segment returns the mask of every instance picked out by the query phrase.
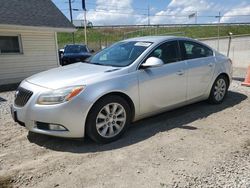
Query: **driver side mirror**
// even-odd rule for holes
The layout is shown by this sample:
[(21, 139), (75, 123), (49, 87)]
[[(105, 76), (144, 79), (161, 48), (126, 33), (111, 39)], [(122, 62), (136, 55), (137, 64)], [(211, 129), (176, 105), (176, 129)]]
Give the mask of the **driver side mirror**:
[(165, 64), (163, 62), (161, 59), (154, 57), (149, 57), (142, 65), (141, 63), (141, 67), (144, 69), (152, 67), (159, 67)]

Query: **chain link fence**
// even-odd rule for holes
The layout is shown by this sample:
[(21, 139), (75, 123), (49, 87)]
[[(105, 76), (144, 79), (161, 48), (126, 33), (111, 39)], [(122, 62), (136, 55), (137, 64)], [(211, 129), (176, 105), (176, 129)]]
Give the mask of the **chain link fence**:
[[(167, 35), (184, 36), (194, 38), (204, 42), (213, 48), (226, 55), (227, 55), (229, 39), (228, 33), (232, 32), (233, 34), (229, 56), (233, 61), (235, 66), (240, 67), (247, 67), (250, 62), (250, 24), (219, 24), (208, 24), (206, 25), (171, 25), (129, 26), (121, 26), (99, 27), (93, 27), (87, 29), (88, 42), (87, 43), (90, 48), (98, 51), (118, 41), (129, 38), (153, 35)], [(63, 47), (65, 44), (72, 43), (71, 34), (65, 34), (59, 34), (59, 47)], [(83, 28), (79, 28), (75, 35), (75, 43), (84, 43), (84, 33)]]

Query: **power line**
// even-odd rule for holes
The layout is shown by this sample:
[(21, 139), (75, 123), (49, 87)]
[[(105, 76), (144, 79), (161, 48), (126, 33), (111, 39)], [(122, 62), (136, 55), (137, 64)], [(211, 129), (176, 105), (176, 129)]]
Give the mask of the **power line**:
[[(117, 6), (105, 4), (101, 5), (95, 4), (97, 3), (86, 2), (86, 5), (94, 5), (96, 7), (102, 7), (97, 9), (103, 10), (107, 10), (111, 8), (115, 8), (111, 10), (143, 10), (147, 12), (148, 10), (148, 6), (147, 8), (132, 7), (131, 8), (127, 6), (123, 6), (117, 5)], [(244, 8), (232, 8), (230, 9), (229, 9), (225, 11), (219, 11), (225, 13), (226, 13), (233, 10), (243, 10), (244, 13)], [(81, 0), (72, 0), (72, 4), (81, 3)], [(200, 13), (205, 11), (200, 11), (194, 10), (192, 11), (181, 11), (184, 12), (195, 12)], [(57, 4), (61, 4), (63, 3), (64, 4), (69, 2), (65, 1), (64, 2), (60, 0), (60, 2), (55, 3)], [(168, 9), (163, 11), (167, 11), (170, 10), (170, 11), (173, 9)], [(55, 1), (57, 0), (52, 0)], [(60, 9), (63, 10), (65, 9)], [(246, 9), (245, 11), (247, 11)], [(243, 16), (245, 16), (244, 14)]]
[[(115, 8), (115, 10), (141, 10), (148, 11), (148, 6), (147, 8), (131, 7), (131, 8), (127, 6), (121, 6), (117, 5), (117, 6), (105, 4), (99, 5), (95, 3), (86, 2), (86, 5), (94, 5), (95, 7), (100, 7), (104, 9), (102, 10), (106, 10), (107, 8), (107, 10), (111, 8)], [(236, 10), (240, 10), (245, 8), (233, 8), (231, 9), (226, 10), (228, 11), (224, 11), (224, 13), (227, 13), (229, 11)], [(181, 11), (184, 12), (195, 12), (200, 13), (205, 11), (200, 11), (194, 10), (192, 11)], [(167, 9), (163, 11), (169, 11), (167, 10), (171, 11), (173, 9)], [(81, 3), (81, 1), (79, 2), (76, 1), (78, 0), (75, 0), (75, 3)], [(223, 11), (218, 11), (221, 12)], [(99, 9), (101, 8), (97, 8)]]
[[(98, 6), (103, 7), (111, 8), (110, 7), (116, 8), (119, 7), (120, 9), (129, 8), (128, 6), (119, 6), (121, 5), (117, 6), (105, 4), (107, 5), (104, 4), (102, 5), (95, 4), (97, 3), (92, 3), (86, 2), (87, 5), (94, 5), (98, 7)], [(133, 8), (135, 10), (142, 10), (146, 11), (149, 10), (145, 7), (146, 8), (137, 7), (130, 7)]]
[[(158, 14), (153, 15), (149, 15), (145, 13), (145, 14), (140, 13), (128, 12), (119, 12), (112, 10), (107, 11), (105, 10), (98, 9), (94, 9), (89, 11), (95, 12), (99, 12), (107, 14), (114, 14), (131, 15), (145, 16), (154, 17), (187, 17), (190, 15), (186, 14), (184, 15), (176, 14), (168, 14), (156, 15)], [(245, 14), (247, 15), (219, 15), (221, 16), (215, 15), (200, 15), (196, 17), (199, 17), (215, 18), (222, 17), (220, 18), (225, 17), (235, 17), (250, 16), (250, 14)], [(83, 11), (78, 9), (74, 9), (72, 10), (81, 12)]]

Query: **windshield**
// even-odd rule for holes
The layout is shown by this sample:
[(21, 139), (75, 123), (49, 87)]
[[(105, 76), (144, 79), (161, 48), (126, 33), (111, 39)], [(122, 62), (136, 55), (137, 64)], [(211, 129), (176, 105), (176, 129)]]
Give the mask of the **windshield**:
[(65, 47), (65, 49), (64, 53), (79, 53), (88, 52), (88, 48), (87, 50), (86, 46), (82, 45), (69, 45)]
[(122, 67), (130, 65), (133, 62), (153, 43), (149, 42), (127, 41), (129, 42), (124, 41), (126, 42), (119, 42), (101, 51), (89, 59), (89, 63), (96, 64), (111, 66)]

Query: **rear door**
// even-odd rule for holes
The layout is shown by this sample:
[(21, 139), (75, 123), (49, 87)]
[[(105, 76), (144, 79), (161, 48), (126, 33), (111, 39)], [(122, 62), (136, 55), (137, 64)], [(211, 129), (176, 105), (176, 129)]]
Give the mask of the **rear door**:
[(187, 100), (193, 99), (201, 96), (204, 95), (205, 91), (206, 91), (211, 80), (214, 72), (215, 64), (215, 59), (213, 55), (213, 51), (207, 47), (199, 43), (192, 41), (185, 40), (181, 40), (180, 42), (180, 46), (183, 60), (186, 60), (188, 69), (187, 72)]

